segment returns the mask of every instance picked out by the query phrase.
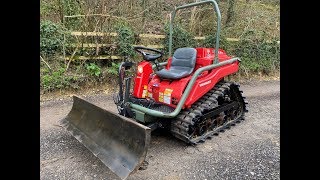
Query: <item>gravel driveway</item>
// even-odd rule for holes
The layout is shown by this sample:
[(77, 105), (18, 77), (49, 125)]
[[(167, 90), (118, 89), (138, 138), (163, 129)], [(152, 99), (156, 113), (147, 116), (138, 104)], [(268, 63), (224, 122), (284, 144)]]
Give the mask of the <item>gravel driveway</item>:
[[(246, 115), (246, 120), (230, 129), (195, 147), (189, 146), (169, 135), (158, 133), (153, 133), (146, 160), (149, 164), (146, 170), (139, 170), (126, 179), (131, 180), (143, 179), (168, 180), (200, 179), (202, 180), (217, 179), (280, 179), (280, 81), (258, 81), (242, 84), (240, 88), (244, 91), (244, 96), (246, 96), (249, 103), (248, 106), (249, 111)], [(70, 111), (72, 104), (71, 97), (63, 100), (51, 100), (40, 104), (40, 178), (44, 180), (49, 179), (119, 179), (116, 175), (111, 172), (106, 166), (63, 128), (59, 125), (59, 121)], [(111, 96), (101, 93), (83, 98), (102, 107), (117, 112)]]

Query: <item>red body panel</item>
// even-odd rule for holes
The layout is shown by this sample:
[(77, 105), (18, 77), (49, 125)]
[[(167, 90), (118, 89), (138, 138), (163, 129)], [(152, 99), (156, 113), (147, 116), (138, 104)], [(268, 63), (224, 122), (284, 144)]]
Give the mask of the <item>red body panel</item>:
[(137, 68), (138, 70), (140, 66), (143, 70), (141, 74), (137, 69), (137, 73), (136, 76), (134, 80), (134, 85), (133, 96), (137, 98), (145, 98), (147, 95), (147, 88), (150, 77), (151, 74), (153, 73), (152, 66), (149, 62), (145, 61), (143, 61), (138, 64), (138, 68)]
[(167, 59), (169, 60), (166, 62), (168, 62), (166, 66), (167, 71), (169, 69), (171, 65), (172, 57), (171, 57)]
[(213, 88), (216, 83), (218, 82), (224, 77), (228, 75), (238, 71), (239, 64), (238, 66), (239, 61), (231, 64), (223, 66), (213, 70), (205, 76), (203, 76), (197, 79), (187, 99), (184, 104), (186, 106), (185, 107), (189, 108), (192, 104), (200, 98), (206, 93)]
[[(163, 103), (169, 106), (174, 107), (178, 104), (185, 89), (193, 74), (187, 77), (172, 81), (166, 80), (161, 81), (159, 77), (154, 74), (150, 75), (150, 66), (146, 65), (146, 63), (151, 63), (143, 61), (139, 65), (143, 65), (147, 70), (142, 72), (147, 74), (141, 76), (140, 74), (141, 79), (137, 78), (135, 79), (134, 96), (140, 98), (142, 98), (143, 93), (142, 92), (145, 87), (144, 85), (147, 85), (147, 93), (146, 97), (154, 99), (157, 102)], [(237, 60), (236, 62), (211, 70), (203, 72), (201, 75), (199, 75), (190, 93), (183, 106), (183, 108), (188, 108), (206, 93), (214, 87), (217, 82), (218, 82), (224, 77), (230, 74), (237, 72), (239, 67), (239, 63)], [(214, 48), (196, 48), (197, 52), (197, 57), (194, 72), (199, 68), (213, 64), (214, 56)], [(228, 56), (225, 51), (219, 49), (219, 61), (222, 62), (226, 60), (233, 58)], [(169, 58), (167, 63), (166, 69), (169, 69), (171, 64), (171, 58)], [(148, 80), (144, 80), (144, 79), (148, 77)], [(148, 84), (149, 79), (150, 76), (150, 81)]]
[[(149, 98), (153, 98), (156, 102), (161, 102), (173, 107), (179, 102), (181, 96), (183, 91), (191, 78), (191, 76), (189, 77), (183, 78), (179, 80), (170, 82), (170, 81), (165, 80), (161, 81), (159, 77), (155, 75), (150, 82), (148, 86), (148, 94)], [(169, 96), (170, 98), (169, 102), (168, 100)], [(173, 100), (174, 102), (171, 101)]]

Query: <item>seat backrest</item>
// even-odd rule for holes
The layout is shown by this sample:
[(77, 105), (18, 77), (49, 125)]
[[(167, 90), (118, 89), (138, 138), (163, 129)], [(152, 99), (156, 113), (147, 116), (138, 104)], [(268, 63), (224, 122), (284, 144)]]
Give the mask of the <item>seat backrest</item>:
[(196, 58), (197, 52), (195, 48), (179, 48), (174, 52), (171, 63), (171, 67), (177, 67), (175, 66), (186, 67), (191, 68), (193, 70), (195, 66), (196, 60)]

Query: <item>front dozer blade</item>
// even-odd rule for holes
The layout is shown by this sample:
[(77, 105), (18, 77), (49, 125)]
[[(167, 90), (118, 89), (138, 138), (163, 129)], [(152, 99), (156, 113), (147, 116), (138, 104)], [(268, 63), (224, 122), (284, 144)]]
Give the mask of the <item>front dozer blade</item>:
[(129, 174), (138, 168), (144, 161), (150, 141), (151, 133), (151, 129), (132, 120), (114, 113), (101, 108), (73, 95), (73, 105), (71, 110), (67, 116), (61, 121), (63, 126), (80, 142), (86, 147), (108, 167), (112, 171), (122, 179), (127, 178)]

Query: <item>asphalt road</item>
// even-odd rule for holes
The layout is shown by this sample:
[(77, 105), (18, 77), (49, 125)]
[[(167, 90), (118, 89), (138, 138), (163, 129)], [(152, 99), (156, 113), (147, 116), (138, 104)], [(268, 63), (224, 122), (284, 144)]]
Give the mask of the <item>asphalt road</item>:
[[(127, 178), (128, 180), (147, 179), (179, 180), (190, 179), (198, 179), (202, 180), (217, 179), (280, 179), (280, 81), (266, 81), (260, 82), (256, 81), (250, 83), (242, 84), (240, 88), (244, 93), (249, 103), (248, 106), (249, 111), (246, 115), (246, 120), (226, 131), (195, 147), (189, 146), (169, 135), (158, 133), (153, 133), (146, 160), (149, 163), (146, 170), (139, 170)], [(49, 179), (120, 179), (114, 174), (97, 158), (63, 128), (59, 125), (59, 121), (70, 111), (72, 104), (71, 98), (61, 100), (57, 99), (40, 103), (40, 178), (44, 180)], [(103, 94), (91, 95), (93, 96), (81, 96), (89, 101), (102, 107), (117, 112), (110, 95)]]

